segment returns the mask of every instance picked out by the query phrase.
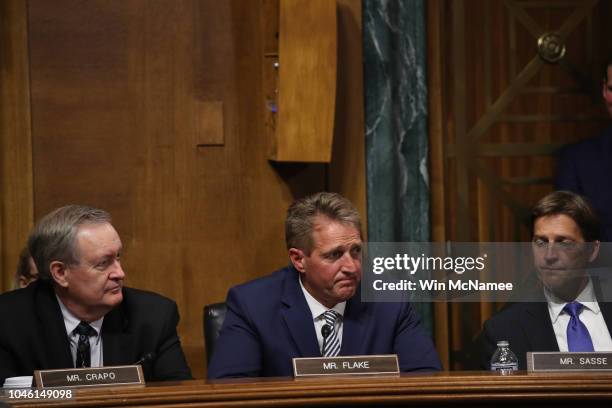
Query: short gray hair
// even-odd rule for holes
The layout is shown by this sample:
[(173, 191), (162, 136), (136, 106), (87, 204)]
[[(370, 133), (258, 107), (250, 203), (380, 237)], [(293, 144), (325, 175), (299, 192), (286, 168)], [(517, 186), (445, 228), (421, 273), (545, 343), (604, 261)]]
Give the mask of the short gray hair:
[(43, 217), (34, 228), (28, 239), (28, 248), (38, 270), (40, 279), (47, 281), (51, 280), (49, 265), (54, 261), (59, 261), (69, 264), (75, 264), (79, 262), (79, 254), (76, 253), (75, 240), (79, 225), (90, 223), (96, 224), (111, 223), (111, 218), (108, 212), (100, 209), (79, 205), (68, 205), (57, 209)]
[(285, 224), (285, 236), (287, 249), (296, 248), (303, 250), (309, 255), (312, 248), (313, 243), (312, 234), (315, 218), (320, 215), (324, 216), (334, 221), (354, 226), (361, 233), (361, 224), (359, 212), (357, 210), (349, 200), (337, 193), (324, 192), (321, 192), (299, 199), (292, 203), (288, 209)]

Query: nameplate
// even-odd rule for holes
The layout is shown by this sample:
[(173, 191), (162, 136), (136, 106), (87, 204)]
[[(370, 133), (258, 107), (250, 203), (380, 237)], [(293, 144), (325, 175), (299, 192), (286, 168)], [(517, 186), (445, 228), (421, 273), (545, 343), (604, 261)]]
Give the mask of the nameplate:
[(612, 352), (527, 352), (527, 368), (529, 372), (564, 371), (612, 371)]
[(399, 369), (397, 355), (376, 355), (354, 356), (328, 357), (298, 358), (293, 358), (294, 377), (300, 377), (342, 375), (395, 375), (399, 374)]
[(34, 376), (36, 388), (73, 387), (115, 386), (117, 385), (144, 385), (145, 383), (141, 365), (129, 365), (127, 366), (109, 366), (103, 367), (81, 368), (42, 370), (34, 370)]

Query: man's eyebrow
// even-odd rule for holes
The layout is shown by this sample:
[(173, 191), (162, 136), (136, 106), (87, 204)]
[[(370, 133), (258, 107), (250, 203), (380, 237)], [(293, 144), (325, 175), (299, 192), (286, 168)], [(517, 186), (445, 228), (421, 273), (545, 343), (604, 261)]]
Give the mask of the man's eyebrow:
[(115, 258), (121, 254), (121, 247), (119, 250), (115, 251), (109, 251), (104, 253), (100, 255), (100, 259), (102, 259)]
[[(571, 237), (563, 235), (556, 235), (552, 237), (552, 239), (553, 241), (570, 240), (574, 241), (575, 239)], [(549, 237), (545, 235), (541, 235), (535, 234), (534, 235), (532, 239), (542, 239), (549, 240)]]
[(339, 245), (335, 247), (334, 247), (329, 250), (324, 252), (323, 254), (326, 255), (330, 254), (339, 250), (342, 251), (344, 251), (344, 245)]
[(114, 255), (106, 253), (101, 255), (96, 259), (95, 263), (96, 262), (101, 262), (109, 260), (109, 259), (114, 258)]

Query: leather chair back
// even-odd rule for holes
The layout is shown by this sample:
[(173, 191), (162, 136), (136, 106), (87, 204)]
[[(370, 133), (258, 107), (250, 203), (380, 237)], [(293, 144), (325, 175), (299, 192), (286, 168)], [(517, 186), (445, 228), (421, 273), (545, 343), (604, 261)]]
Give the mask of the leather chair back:
[(227, 308), (225, 302), (206, 305), (204, 308), (203, 320), (206, 357), (207, 364), (209, 361), (214, 351), (217, 340), (219, 336), (219, 333), (225, 319)]

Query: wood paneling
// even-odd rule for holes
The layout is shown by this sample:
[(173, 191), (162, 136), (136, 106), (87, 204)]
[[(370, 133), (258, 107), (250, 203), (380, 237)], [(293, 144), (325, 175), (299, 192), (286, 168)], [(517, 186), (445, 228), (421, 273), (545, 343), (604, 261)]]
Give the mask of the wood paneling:
[(7, 290), (13, 288), (13, 280), (19, 254), (25, 245), (28, 232), (33, 222), (32, 146), (30, 122), (30, 96), (28, 54), (27, 11), (26, 3), (20, 0), (8, 0), (0, 2), (0, 167), (0, 242), (1, 261), (0, 266), (0, 290)]
[[(340, 193), (352, 201), (362, 215), (362, 224), (363, 232), (367, 237), (366, 200), (366, 184), (360, 175), (365, 175), (365, 145), (363, 81), (362, 24), (362, 0), (338, 0), (337, 14), (338, 22), (338, 45), (336, 95), (332, 159), (329, 168), (329, 189)], [(354, 178), (355, 173), (358, 177)]]
[[(443, 101), (446, 95), (442, 76), (443, 72), (444, 55), (439, 46), (444, 34), (444, 26), (442, 22), (442, 0), (430, 0), (427, 4), (427, 32), (428, 50), (427, 72), (429, 97), (428, 102), (428, 124), (430, 139), (430, 161), (431, 198), (432, 242), (445, 242), (447, 238), (445, 223), (439, 221), (445, 219), (445, 202), (446, 188), (444, 160), (444, 135), (445, 129), (443, 125), (444, 111)], [(446, 303), (436, 302), (434, 306), (434, 339), (443, 367), (448, 370), (450, 366), (450, 353), (448, 329), (449, 325), (449, 312)]]
[[(339, 142), (330, 165), (314, 164), (269, 163), (268, 158), (270, 140), (266, 131), (266, 97), (263, 86), (266, 56), (275, 45), (275, 36), (261, 26), (276, 2), (265, 0), (258, 6), (246, 5), (243, 1), (181, 0), (166, 2), (148, 0), (56, 0), (28, 0), (27, 5), (30, 65), (22, 70), (31, 77), (32, 159), (31, 167), (34, 177), (34, 214), (37, 219), (55, 207), (71, 203), (84, 203), (109, 210), (124, 244), (123, 262), (129, 286), (155, 291), (177, 300), (181, 316), (179, 333), (195, 376), (204, 377), (205, 369), (202, 324), (203, 305), (224, 300), (228, 287), (269, 273), (288, 263), (284, 242), (284, 219), (287, 206), (296, 198), (319, 190), (332, 189), (348, 195), (365, 214), (362, 115), (360, 80), (349, 87), (345, 74), (352, 81), (361, 76), (359, 0), (343, 1), (343, 7), (350, 8), (347, 35), (351, 37), (341, 79), (347, 109), (335, 115), (342, 121), (336, 129)], [(26, 84), (17, 87), (23, 95), (29, 95)], [(19, 129), (19, 137), (29, 133)]]
[(224, 144), (224, 126), (223, 103), (220, 101), (202, 101), (199, 105), (199, 110), (197, 124), (196, 140), (193, 142), (197, 146), (220, 146)]
[(337, 48), (337, 22), (335, 1), (323, 0), (280, 0), (280, 9), (279, 52), (278, 107), (275, 136), (270, 159), (282, 162), (318, 162), (327, 163), (331, 161), (333, 139), (336, 92)]

